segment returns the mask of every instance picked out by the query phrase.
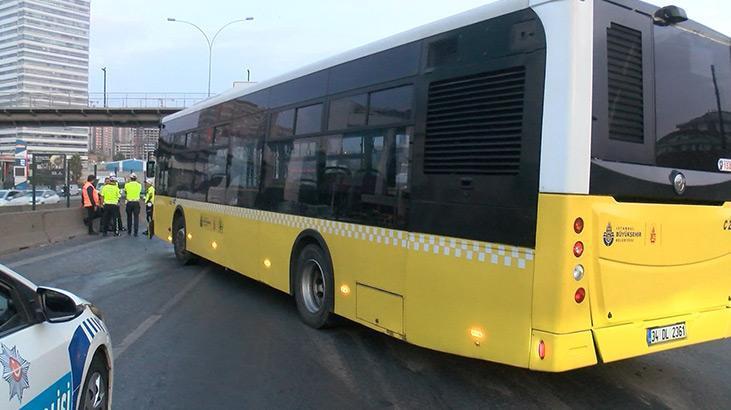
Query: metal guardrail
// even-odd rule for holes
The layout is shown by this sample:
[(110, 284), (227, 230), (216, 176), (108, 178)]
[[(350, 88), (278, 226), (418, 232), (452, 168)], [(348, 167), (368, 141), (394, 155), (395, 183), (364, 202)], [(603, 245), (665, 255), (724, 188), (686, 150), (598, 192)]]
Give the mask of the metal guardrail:
[(189, 107), (207, 98), (207, 93), (158, 93), (136, 92), (123, 93), (119, 92), (109, 93), (90, 93), (86, 96), (68, 93), (39, 93), (17, 92), (15, 93), (0, 93), (0, 107), (5, 108), (79, 108), (83, 107), (100, 108), (173, 108), (177, 109)]

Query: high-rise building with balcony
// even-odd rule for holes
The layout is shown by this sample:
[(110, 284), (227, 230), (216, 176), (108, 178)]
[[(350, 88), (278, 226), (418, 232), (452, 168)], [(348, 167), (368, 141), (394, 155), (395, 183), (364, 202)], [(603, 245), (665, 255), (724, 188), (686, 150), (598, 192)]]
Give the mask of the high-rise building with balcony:
[(155, 152), (160, 134), (160, 128), (137, 128), (133, 130), (134, 152), (134, 157), (138, 159), (146, 160)]
[[(1, 0), (0, 5), (0, 106), (30, 107), (59, 106), (85, 106), (88, 102), (90, 0)], [(16, 140), (24, 140), (30, 153), (36, 152), (85, 155), (89, 149), (88, 145), (89, 133), (87, 128), (74, 127), (70, 128), (0, 128), (0, 155), (14, 152)]]

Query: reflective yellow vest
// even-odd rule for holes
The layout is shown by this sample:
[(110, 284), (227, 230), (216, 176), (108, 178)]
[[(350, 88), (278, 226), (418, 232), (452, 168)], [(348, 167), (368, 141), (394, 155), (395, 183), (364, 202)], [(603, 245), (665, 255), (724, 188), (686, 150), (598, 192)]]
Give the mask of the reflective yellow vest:
[(145, 201), (147, 203), (154, 203), (155, 191), (155, 190), (154, 186), (149, 186), (146, 192)]
[(131, 201), (135, 202), (140, 200), (142, 190), (142, 186), (139, 182), (135, 181), (130, 181), (125, 184), (126, 197), (127, 201)]
[(113, 184), (106, 184), (102, 187), (101, 192), (103, 199), (105, 205), (118, 205), (119, 200), (121, 196), (120, 190), (117, 184), (115, 183)]

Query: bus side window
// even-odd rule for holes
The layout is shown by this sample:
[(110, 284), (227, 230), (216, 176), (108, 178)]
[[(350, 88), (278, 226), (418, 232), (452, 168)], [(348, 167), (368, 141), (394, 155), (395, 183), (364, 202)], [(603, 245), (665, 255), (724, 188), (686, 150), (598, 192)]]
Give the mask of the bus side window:
[(222, 204), (226, 203), (226, 189), (228, 185), (228, 162), (230, 139), (230, 125), (215, 127), (214, 134), (213, 143), (208, 153), (208, 163), (206, 172), (207, 182), (207, 197), (209, 202), (214, 203)]
[(352, 221), (358, 223), (390, 227), (404, 227), (406, 218), (405, 191), (408, 181), (408, 145), (410, 129), (400, 128), (346, 134), (326, 137), (327, 147), (320, 192), (321, 197), (320, 202), (328, 205), (336, 219)]

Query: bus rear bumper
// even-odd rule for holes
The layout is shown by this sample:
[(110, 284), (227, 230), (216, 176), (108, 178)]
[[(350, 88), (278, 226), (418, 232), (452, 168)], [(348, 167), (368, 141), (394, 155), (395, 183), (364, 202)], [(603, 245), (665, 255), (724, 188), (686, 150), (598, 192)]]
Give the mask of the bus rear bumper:
[[(724, 307), (714, 310), (649, 321), (643, 321), (603, 328), (594, 329), (593, 332), (599, 356), (603, 362), (610, 362), (643, 355), (725, 338), (731, 337), (731, 308)], [(648, 346), (646, 329), (671, 325), (684, 322), (686, 326), (686, 338)]]
[[(548, 372), (560, 372), (594, 365), (598, 362), (592, 334), (590, 330), (567, 334), (558, 334), (536, 330), (532, 330), (532, 336), (529, 369)], [(543, 343), (543, 350), (539, 347)], [(540, 357), (543, 351), (543, 358)]]
[[(653, 353), (731, 337), (731, 306), (714, 310), (649, 321), (636, 322), (567, 334), (558, 334), (536, 330), (532, 330), (531, 348), (529, 368), (533, 370), (551, 372), (561, 372), (594, 365), (601, 361), (606, 363)], [(647, 345), (647, 329), (671, 325), (685, 322), (687, 335), (684, 339), (653, 345)], [(542, 341), (544, 345), (544, 358), (541, 357), (539, 345)]]

